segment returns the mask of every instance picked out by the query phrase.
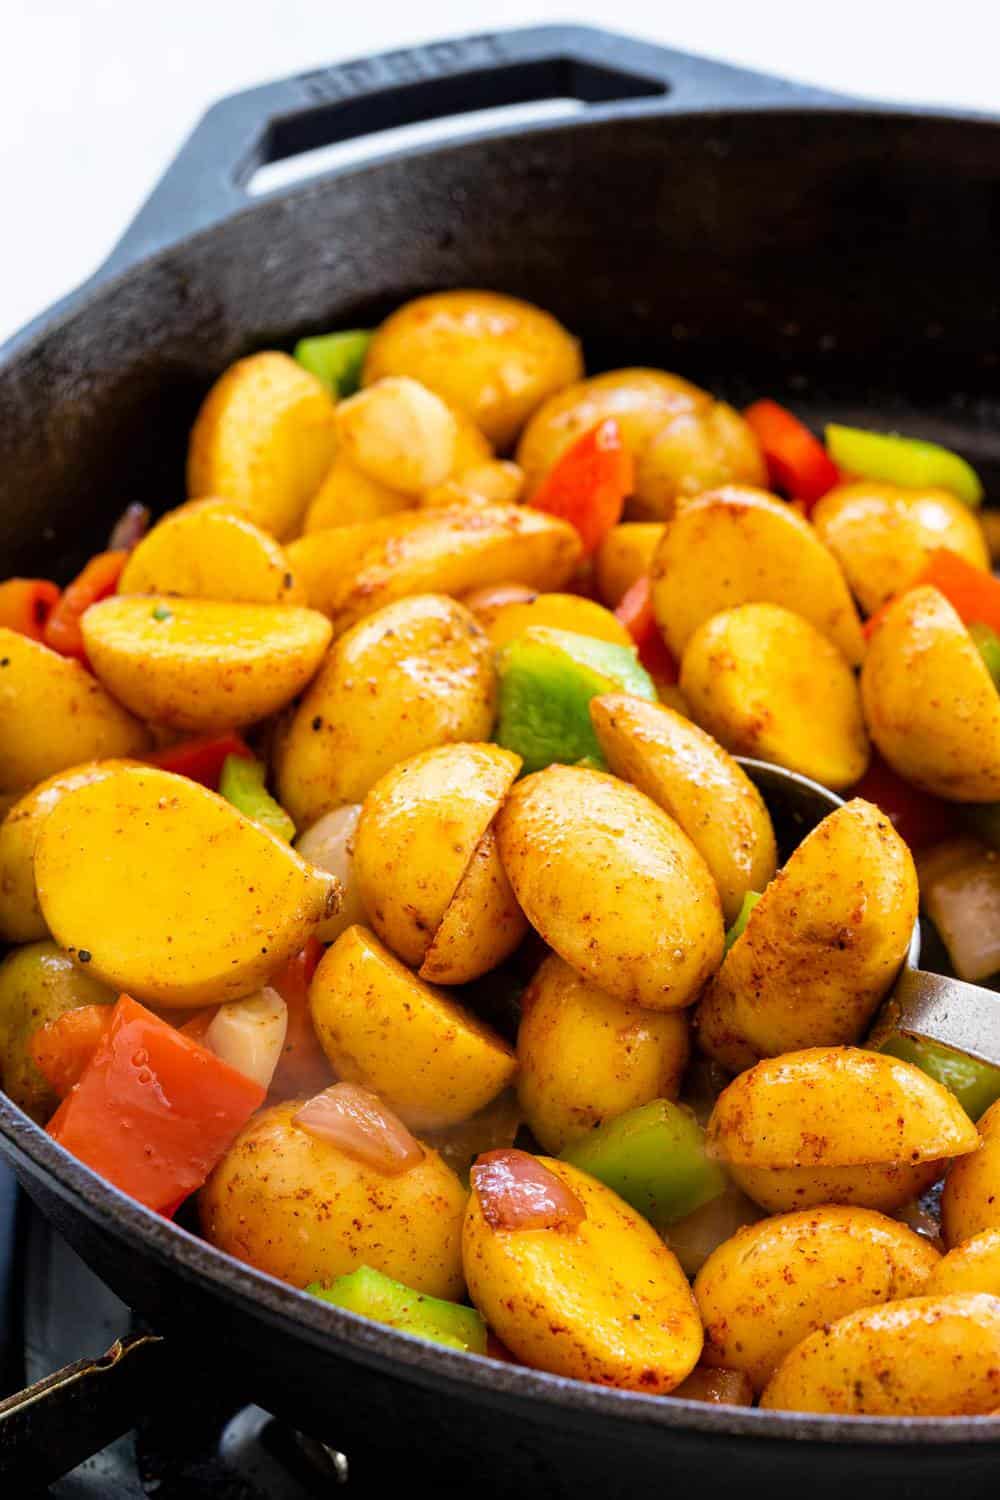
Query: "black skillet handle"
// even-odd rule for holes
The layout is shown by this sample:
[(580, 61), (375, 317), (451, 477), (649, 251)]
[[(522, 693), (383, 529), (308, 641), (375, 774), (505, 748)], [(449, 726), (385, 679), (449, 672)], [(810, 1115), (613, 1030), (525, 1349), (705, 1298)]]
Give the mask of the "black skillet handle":
[(567, 97), (594, 106), (654, 99), (661, 107), (690, 110), (831, 103), (831, 94), (597, 29), (582, 27), (543, 26), (454, 39), (335, 65), (269, 83), (224, 98), (206, 112), (103, 267), (102, 276), (228, 216), (248, 204), (247, 184), (259, 166), (386, 129), (486, 108)]

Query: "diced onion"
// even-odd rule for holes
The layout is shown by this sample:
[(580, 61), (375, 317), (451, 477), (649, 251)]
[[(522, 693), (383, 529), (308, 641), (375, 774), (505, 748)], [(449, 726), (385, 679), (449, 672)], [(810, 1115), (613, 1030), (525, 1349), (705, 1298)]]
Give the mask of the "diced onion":
[(922, 903), (946, 947), (955, 972), (960, 979), (978, 982), (1000, 972), (1000, 853), (972, 838), (962, 837), (937, 846), (922, 856), (918, 864)]
[(494, 1229), (575, 1229), (586, 1217), (585, 1207), (565, 1183), (529, 1153), (511, 1148), (489, 1152), (479, 1158), (471, 1172), (472, 1185), (478, 1196), (484, 1219)]
[(305, 1104), (293, 1118), (293, 1123), (316, 1138), (334, 1144), (357, 1159), (387, 1175), (400, 1175), (418, 1164), (424, 1157), (423, 1148), (399, 1118), (370, 1090), (351, 1083), (338, 1083), (328, 1088)]
[(108, 545), (109, 550), (122, 550), (131, 551), (144, 536), (149, 528), (151, 513), (147, 507), (137, 502), (130, 503), (117, 521), (110, 535)]
[(269, 1088), (285, 1042), (288, 1016), (286, 1003), (274, 989), (266, 987), (257, 993), (241, 1000), (221, 1005), (202, 1036), (202, 1043), (231, 1067), (259, 1084), (265, 1091)]
[(338, 878), (342, 887), (342, 902), (339, 910), (315, 929), (316, 936), (324, 943), (332, 943), (350, 926), (367, 921), (353, 867), (354, 838), (361, 810), (361, 804), (347, 804), (324, 814), (295, 840), (295, 849), (307, 861)]
[(715, 1369), (699, 1364), (684, 1381), (671, 1393), (673, 1397), (716, 1404), (751, 1406), (753, 1402), (753, 1388), (749, 1377), (744, 1371), (724, 1368)]
[(669, 1225), (663, 1236), (688, 1276), (694, 1276), (715, 1249), (745, 1225), (757, 1222), (763, 1214), (735, 1184), (730, 1183), (722, 1194), (684, 1218)]

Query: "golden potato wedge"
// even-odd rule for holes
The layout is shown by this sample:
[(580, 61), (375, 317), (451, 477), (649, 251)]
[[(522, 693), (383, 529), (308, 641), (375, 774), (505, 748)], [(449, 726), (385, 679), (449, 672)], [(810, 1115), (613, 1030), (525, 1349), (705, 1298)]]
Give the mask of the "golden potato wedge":
[(435, 1151), (425, 1148), (423, 1160), (406, 1172), (390, 1177), (328, 1141), (319, 1139), (292, 1123), (303, 1101), (286, 1101), (255, 1114), (198, 1195), (201, 1223), (206, 1239), (236, 1258), (301, 1289), (315, 1280), (326, 1283), (365, 1264), (427, 1295), (455, 1299), (462, 1296), (461, 1237), (466, 1191)]
[(930, 1417), (989, 1414), (1000, 1405), (1000, 1299), (982, 1294), (944, 1297), (922, 1296), (854, 1312), (814, 1332), (789, 1353), (762, 1395), (762, 1408), (867, 1416)]
[(171, 729), (201, 733), (246, 725), (278, 711), (304, 688), (319, 665), (331, 637), (329, 622), (318, 612), (297, 607), (134, 595), (112, 597), (92, 606), (81, 620), (88, 657), (99, 680), (121, 701), (142, 717)]
[(741, 768), (714, 739), (673, 709), (624, 694), (609, 694), (590, 701), (591, 721), (611, 772), (636, 786), (675, 819), (703, 857), (718, 887), (726, 925), (735, 921), (747, 891), (762, 891), (775, 873), (777, 854), (774, 833), (762, 796)]
[(295, 573), (305, 585), (308, 604), (326, 614), (331, 612), (331, 600), (336, 592), (357, 570), (368, 551), (385, 538), (395, 536), (418, 523), (412, 508), (403, 513), (381, 514), (370, 519), (313, 530), (287, 545), (286, 554)]
[(320, 814), (343, 803), (360, 802), (385, 771), (420, 751), (449, 741), (485, 741), (492, 731), (496, 702), (496, 675), (490, 642), (465, 607), (443, 595), (423, 594), (400, 599), (364, 619), (336, 641), (299, 704), (275, 757), (279, 799), (299, 826), (313, 822)]
[(753, 909), (748, 922), (704, 992), (696, 1015), (700, 1046), (725, 1067), (735, 1073), (761, 1059), (806, 1048), (860, 1042), (906, 956), (918, 910), (917, 876), (910, 850), (878, 807), (856, 798), (830, 814), (805, 838)]
[(657, 1010), (673, 1010), (690, 1004), (722, 956), (723, 930), (719, 897), (704, 860), (675, 821), (640, 792), (610, 775), (577, 767), (553, 765), (521, 780), (508, 797), (496, 822), (501, 857), (519, 903), (532, 925), (567, 963), (617, 999)]
[(504, 1040), (462, 1007), (406, 969), (365, 927), (353, 926), (343, 933), (322, 958), (310, 986), (309, 1006), (317, 1036), (337, 1078), (367, 1086), (382, 1098), (414, 1130), (446, 1128), (464, 1122), (495, 1099), (511, 1082), (517, 1066), (513, 1051)]
[(694, 1291), (705, 1330), (704, 1364), (745, 1371), (757, 1392), (763, 1389), (787, 1353), (813, 1331), (859, 1309), (922, 1294), (941, 1256), (929, 1241), (897, 1221), (865, 1208), (826, 1205), (777, 1216), (741, 1229), (710, 1256), (696, 1276)]
[(522, 1000), (522, 1017), (517, 1037), (518, 1095), (528, 1125), (545, 1150), (557, 1153), (604, 1122), (658, 1098), (676, 1099), (689, 1054), (688, 1021), (684, 1012), (655, 1012), (612, 997), (579, 975), (554, 953), (542, 962)]
[(65, 793), (42, 823), (36, 841), (35, 870), (39, 901), (44, 918), (57, 941), (99, 979), (138, 998), (167, 1006), (189, 1007), (239, 998), (260, 987), (337, 906), (339, 888), (334, 877), (305, 863), (285, 842), (240, 814), (230, 803), (187, 778), (147, 767), (120, 767), (109, 775)]
[(774, 1213), (826, 1203), (844, 1203), (890, 1211), (915, 1197), (942, 1174), (947, 1160), (976, 1151), (979, 1136), (953, 1094), (920, 1070), (888, 1055), (847, 1047), (810, 1048), (760, 1062), (736, 1078), (718, 1098), (707, 1128), (707, 1146), (749, 1197)]
[(361, 804), (345, 804), (326, 813), (295, 839), (294, 847), (304, 860), (335, 876), (340, 884), (341, 896), (339, 909), (315, 928), (315, 937), (323, 943), (333, 943), (349, 926), (366, 921), (366, 916), (353, 866), (354, 840), (361, 811)]
[(453, 507), (457, 505), (515, 504), (520, 501), (524, 486), (524, 474), (517, 465), (508, 461), (493, 460), (463, 468), (456, 466), (455, 474), (441, 484), (424, 492), (419, 502), (424, 507)]
[(150, 746), (150, 737), (143, 725), (120, 705), (81, 663), (58, 653), (18, 632), (0, 626), (0, 790), (22, 793), (54, 774), (92, 759), (138, 755)]
[(430, 294), (404, 304), (375, 331), (366, 358), (363, 378), (366, 386), (386, 376), (409, 376), (419, 381), (473, 421), (498, 448), (508, 448), (531, 413), (554, 392), (580, 378), (584, 369), (578, 343), (551, 315), (526, 302), (499, 293), (475, 290), (455, 290)]
[(921, 586), (906, 593), (889, 605), (871, 636), (861, 676), (862, 701), (870, 735), (887, 762), (908, 781), (939, 796), (956, 801), (984, 801), (1000, 799), (1000, 695), (977, 648), (956, 611), (944, 596), (931, 586)]
[(603, 1184), (564, 1162), (543, 1158), (541, 1164), (564, 1183), (582, 1204), (586, 1217), (575, 1228), (521, 1229), (493, 1228), (486, 1219), (477, 1189), (471, 1191), (463, 1231), (463, 1265), (471, 1299), (506, 1346), (525, 1364), (569, 1377), (654, 1394), (671, 1392), (695, 1367), (702, 1345), (701, 1327), (691, 1291), (679, 1265), (652, 1227)]
[(950, 1248), (956, 1247), (985, 1230), (1000, 1229), (1000, 1100), (981, 1116), (977, 1125), (980, 1147), (974, 1154), (953, 1165), (946, 1180), (941, 1203), (941, 1222), (945, 1243)]
[(580, 634), (632, 648), (634, 644), (633, 638), (612, 612), (594, 601), (578, 595), (553, 592), (531, 594), (525, 599), (500, 602), (479, 611), (479, 619), (493, 646), (498, 649), (521, 635), (524, 630), (536, 625)]
[(380, 484), (416, 498), (423, 491), (442, 482), (454, 470), (458, 428), (453, 412), (433, 391), (407, 376), (386, 376), (336, 405), (337, 450), (347, 461)]
[(514, 951), (528, 931), (528, 923), (518, 905), (500, 858), (494, 829), (490, 826), (480, 839), (439, 924), (419, 970), (421, 977), (439, 984), (464, 984), (489, 972)]
[(663, 523), (649, 522), (625, 522), (611, 528), (598, 548), (594, 559), (595, 579), (599, 596), (607, 608), (614, 609), (628, 589), (639, 578), (650, 573), (653, 557), (665, 530)]
[(251, 520), (281, 541), (296, 533), (307, 506), (318, 489), (335, 455), (334, 405), (322, 383), (285, 353), (265, 350), (232, 364), (211, 388), (200, 409), (191, 434), (187, 466), (188, 493), (192, 500), (215, 495), (238, 503)]
[(268, 604), (305, 604), (306, 590), (291, 571), (287, 557), (272, 536), (248, 519), (229, 501), (208, 499), (189, 503), (163, 517), (134, 548), (124, 566), (117, 591), (121, 594), (171, 594), (186, 597)]
[(636, 461), (635, 496), (629, 513), (668, 521), (681, 503), (708, 490), (729, 484), (766, 485), (768, 480), (767, 466), (758, 439), (745, 419), (726, 402), (713, 401), (706, 409), (679, 413), (660, 428)]
[(730, 751), (782, 765), (836, 790), (851, 786), (864, 774), (870, 753), (857, 681), (841, 654), (808, 620), (774, 604), (754, 603), (726, 610), (703, 622), (688, 643), (681, 663), (680, 684), (696, 721)]
[(306, 512), (302, 528), (305, 535), (318, 531), (375, 520), (411, 508), (415, 502), (412, 496), (390, 488), (362, 471), (342, 453), (338, 452)]
[(938, 1261), (927, 1283), (926, 1294), (937, 1296), (958, 1293), (985, 1293), (1000, 1297), (1000, 1227), (982, 1231), (957, 1245)]
[(719, 613), (744, 604), (773, 604), (795, 612), (821, 632), (852, 666), (859, 663), (865, 652), (859, 617), (845, 579), (833, 554), (822, 544), (812, 527), (791, 507), (766, 492), (748, 486), (732, 485), (702, 494), (686, 504), (667, 529), (654, 555), (651, 572), (653, 609), (668, 646), (679, 659), (700, 625)]

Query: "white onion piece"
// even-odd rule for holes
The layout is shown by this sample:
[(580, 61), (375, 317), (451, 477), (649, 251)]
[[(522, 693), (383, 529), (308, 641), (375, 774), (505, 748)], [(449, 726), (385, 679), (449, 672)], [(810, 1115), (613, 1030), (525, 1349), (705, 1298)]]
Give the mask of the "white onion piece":
[(1000, 854), (974, 838), (958, 838), (937, 846), (921, 857), (918, 866), (922, 903), (946, 947), (953, 967), (959, 978), (973, 982), (981, 981), (1000, 971)]
[(357, 1159), (387, 1175), (400, 1175), (418, 1164), (424, 1157), (423, 1148), (399, 1118), (370, 1090), (351, 1083), (337, 1083), (307, 1102), (293, 1118), (293, 1123), (315, 1138), (332, 1143)]
[(324, 814), (295, 840), (294, 847), (301, 856), (315, 866), (336, 876), (341, 883), (343, 895), (340, 910), (318, 926), (314, 933), (324, 943), (334, 942), (349, 926), (367, 922), (353, 868), (354, 837), (361, 811), (361, 804), (347, 804)]
[(203, 1044), (231, 1067), (258, 1083), (265, 1091), (269, 1088), (284, 1046), (288, 1019), (286, 1003), (274, 989), (266, 987), (260, 991), (241, 1000), (221, 1005), (204, 1035)]
[(662, 1234), (687, 1275), (693, 1277), (716, 1248), (734, 1235), (739, 1228), (758, 1221), (764, 1214), (734, 1183), (730, 1182), (722, 1194), (684, 1218), (670, 1225)]

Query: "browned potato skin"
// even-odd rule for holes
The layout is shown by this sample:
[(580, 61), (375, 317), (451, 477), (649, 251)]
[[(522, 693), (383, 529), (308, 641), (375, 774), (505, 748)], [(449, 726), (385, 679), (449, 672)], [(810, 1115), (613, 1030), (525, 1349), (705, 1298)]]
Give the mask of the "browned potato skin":
[(687, 1016), (682, 1012), (655, 1012), (615, 999), (576, 973), (554, 953), (543, 961), (521, 1002), (522, 1017), (518, 1033), (518, 1096), (527, 1122), (546, 1151), (556, 1154), (607, 1120), (659, 1097), (677, 1098), (689, 1051)]
[(880, 810), (859, 798), (829, 814), (805, 839), (766, 890), (702, 997), (697, 1015), (701, 1047), (733, 1073), (761, 1059), (806, 1048), (859, 1042), (905, 957), (918, 911), (917, 875), (909, 849)]
[(955, 1293), (983, 1292), (1000, 1297), (1000, 1227), (985, 1230), (962, 1242), (939, 1260), (925, 1289), (928, 1295), (949, 1295)]
[(291, 1123), (304, 1101), (287, 1101), (255, 1114), (211, 1176), (200, 1194), (200, 1220), (205, 1237), (213, 1244), (242, 1261), (300, 1288), (315, 1280), (328, 1282), (365, 1264), (431, 1296), (455, 1299), (462, 1295), (461, 1232), (466, 1194), (458, 1179), (434, 1151), (426, 1148), (423, 1160), (406, 1173), (390, 1177), (352, 1157), (331, 1143), (317, 1139)]
[(941, 1203), (941, 1222), (946, 1245), (952, 1249), (985, 1230), (1000, 1229), (1000, 1101), (996, 1101), (980, 1118), (977, 1127), (981, 1144), (979, 1150), (953, 1165), (946, 1180)]

